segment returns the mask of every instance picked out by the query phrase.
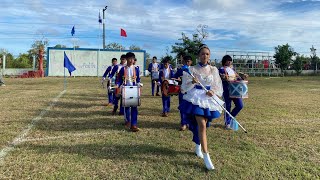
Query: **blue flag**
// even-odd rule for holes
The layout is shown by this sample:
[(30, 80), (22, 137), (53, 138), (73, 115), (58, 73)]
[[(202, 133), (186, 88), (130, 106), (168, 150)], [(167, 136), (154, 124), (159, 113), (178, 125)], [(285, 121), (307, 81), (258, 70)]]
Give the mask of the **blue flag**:
[(75, 33), (75, 28), (74, 25), (71, 31), (71, 32), (72, 37)]
[(191, 75), (191, 73), (189, 67), (186, 65), (185, 65), (181, 67), (181, 69)]
[(99, 20), (98, 21), (101, 25), (102, 21), (100, 14), (100, 11), (99, 13)]
[(71, 77), (71, 73), (75, 70), (76, 70), (76, 69), (71, 62), (67, 56), (65, 52), (64, 53), (64, 67), (68, 69), (68, 70)]

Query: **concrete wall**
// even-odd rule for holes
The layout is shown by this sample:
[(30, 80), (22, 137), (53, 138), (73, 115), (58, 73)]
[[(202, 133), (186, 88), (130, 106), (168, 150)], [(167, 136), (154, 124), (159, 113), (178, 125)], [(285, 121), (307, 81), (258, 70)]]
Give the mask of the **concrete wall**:
[(146, 54), (144, 50), (122, 50), (124, 51), (107, 50), (76, 48), (75, 50), (71, 48), (50, 48), (49, 46), (47, 53), (47, 67), (46, 76), (64, 76), (64, 70), (66, 70), (66, 75), (69, 75), (68, 71), (64, 67), (64, 51), (76, 69), (71, 75), (78, 76), (102, 76), (105, 71), (107, 67), (111, 65), (111, 61), (114, 57), (118, 59), (118, 63), (120, 63), (120, 56), (129, 52), (134, 52), (137, 59), (136, 65), (139, 66), (142, 73), (145, 72), (146, 65), (145, 64), (146, 58)]
[(24, 74), (22, 73), (27, 73), (29, 71), (33, 71), (33, 70), (32, 68), (24, 69), (8, 68), (7, 68), (3, 71), (4, 75), (12, 76), (16, 76)]

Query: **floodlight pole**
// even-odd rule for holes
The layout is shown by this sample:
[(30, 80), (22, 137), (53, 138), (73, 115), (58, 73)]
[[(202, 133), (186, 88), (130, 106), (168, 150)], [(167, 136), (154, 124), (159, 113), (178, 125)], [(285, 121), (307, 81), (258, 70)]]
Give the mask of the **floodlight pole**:
[(103, 49), (107, 48), (106, 47), (105, 42), (105, 11), (106, 11), (108, 6), (104, 6), (106, 7), (103, 9)]

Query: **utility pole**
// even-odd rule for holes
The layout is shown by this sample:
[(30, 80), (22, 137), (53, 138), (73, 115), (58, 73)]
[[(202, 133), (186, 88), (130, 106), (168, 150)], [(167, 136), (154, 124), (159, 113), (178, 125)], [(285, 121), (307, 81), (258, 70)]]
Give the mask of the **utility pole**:
[(105, 11), (106, 11), (108, 6), (104, 6), (106, 7), (103, 9), (103, 49), (107, 48), (106, 47), (105, 42)]

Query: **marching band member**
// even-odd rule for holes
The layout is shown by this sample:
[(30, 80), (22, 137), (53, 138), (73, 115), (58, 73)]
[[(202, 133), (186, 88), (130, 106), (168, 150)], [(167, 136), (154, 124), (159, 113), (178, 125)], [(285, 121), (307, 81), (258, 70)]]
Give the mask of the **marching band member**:
[[(112, 58), (112, 65), (107, 68), (102, 77), (102, 82), (104, 82), (105, 81), (107, 76), (111, 73), (112, 69), (117, 65), (117, 60), (116, 58)], [(114, 99), (113, 97), (114, 93), (108, 91), (108, 101), (109, 101), (108, 105), (112, 105), (113, 103), (113, 99)], [(109, 85), (112, 83), (109, 81), (110, 84)]]
[[(116, 85), (119, 80), (118, 74), (119, 74), (120, 69), (125, 66), (126, 60), (126, 56), (127, 55), (123, 54), (120, 59), (121, 60), (120, 64), (119, 64), (113, 68), (111, 72), (108, 77), (110, 78), (108, 79), (112, 79), (114, 75), (115, 77), (116, 75)], [(118, 108), (118, 104), (120, 99), (120, 97), (116, 97), (116, 94), (114, 97), (114, 102), (113, 100), (114, 107), (112, 113), (114, 115), (115, 115)], [(124, 115), (124, 109), (121, 105), (121, 101), (120, 104), (120, 110), (119, 115)]]
[(157, 62), (157, 58), (155, 55), (153, 58), (153, 62), (149, 64), (148, 69), (148, 70), (151, 74), (151, 78), (152, 92), (152, 96), (154, 96), (154, 93), (155, 85), (157, 89), (156, 90), (156, 96), (160, 96), (159, 93), (159, 89), (160, 89), (159, 85), (156, 84), (155, 81), (152, 76), (152, 73), (159, 73), (160, 66)]
[[(127, 65), (121, 68), (120, 72), (119, 73), (119, 80), (117, 83), (118, 87), (123, 86), (140, 86), (140, 73), (139, 68), (137, 68), (133, 65), (135, 58), (135, 54), (129, 51), (126, 55), (127, 61)], [(138, 111), (137, 107), (125, 107), (125, 117), (126, 123), (125, 121), (125, 126), (130, 128), (132, 132), (136, 132), (140, 130), (137, 126), (138, 116)]]
[[(236, 115), (240, 112), (244, 105), (243, 106), (243, 102), (241, 98), (230, 98), (229, 95), (229, 81), (241, 80), (242, 79), (231, 66), (232, 66), (232, 60), (231, 56), (227, 55), (225, 55), (222, 59), (222, 66), (219, 70), (220, 75), (222, 80), (224, 93), (223, 91), (223, 97), (225, 102), (225, 106), (226, 110), (231, 113), (232, 116), (236, 117)], [(231, 119), (229, 115), (227, 114), (226, 113), (224, 118), (225, 120), (225, 125), (227, 130), (231, 130), (230, 123), (231, 125)], [(230, 112), (231, 108), (231, 104), (232, 100), (235, 106), (234, 109)], [(247, 77), (247, 75), (244, 76)]]
[[(214, 119), (220, 117), (220, 113), (222, 112), (222, 107), (217, 103), (224, 104), (217, 96), (222, 96), (223, 90), (221, 81), (217, 67), (210, 66), (208, 63), (210, 58), (210, 50), (207, 45), (203, 44), (199, 48), (198, 55), (200, 62), (196, 65), (190, 68), (191, 73), (196, 77), (192, 78), (190, 75), (184, 74), (182, 80), (183, 81), (181, 87), (184, 92), (188, 92), (183, 96), (184, 101), (182, 103), (179, 108), (182, 112), (192, 117), (189, 123), (189, 128), (193, 133), (193, 140), (196, 144), (195, 152), (197, 156), (204, 159), (204, 162), (207, 169), (210, 170), (214, 169), (213, 165), (210, 158), (207, 145), (207, 140), (206, 129), (210, 122)], [(207, 93), (199, 84), (200, 81), (209, 91)], [(218, 99), (217, 101), (214, 99)]]
[[(188, 123), (186, 118), (187, 118), (186, 114), (184, 114), (181, 110), (180, 113), (181, 120), (180, 125), (181, 123), (180, 131), (182, 131), (186, 130)], [(185, 65), (189, 67), (192, 65), (192, 57), (190, 56), (184, 56), (183, 59), (183, 65)], [(177, 72), (174, 74), (174, 78), (178, 79), (180, 83), (183, 75), (183, 71), (182, 68), (178, 68)], [(183, 99), (183, 95), (187, 92), (185, 92), (181, 89), (180, 88), (179, 97), (179, 105), (184, 101)]]
[[(173, 70), (170, 67), (169, 60), (168, 58), (164, 58), (163, 63), (164, 67), (160, 70), (158, 82), (159, 87), (163, 82), (164, 80), (168, 80), (174, 78)], [(170, 112), (170, 96), (165, 96), (162, 92), (162, 101), (163, 109), (162, 116), (164, 117), (168, 117), (168, 113)]]

